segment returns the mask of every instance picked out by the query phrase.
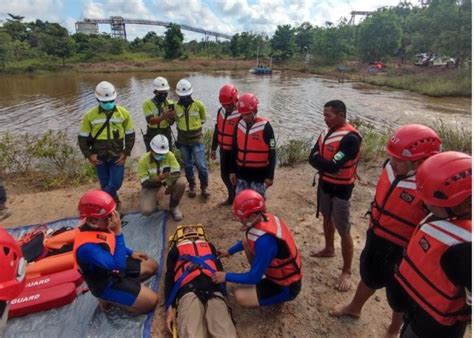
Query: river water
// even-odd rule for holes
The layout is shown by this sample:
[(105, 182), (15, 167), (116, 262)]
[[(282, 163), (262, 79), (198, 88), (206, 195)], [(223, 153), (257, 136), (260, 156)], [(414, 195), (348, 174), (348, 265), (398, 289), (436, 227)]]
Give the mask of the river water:
[[(165, 73), (64, 74), (0, 76), (0, 134), (8, 131), (16, 135), (26, 133), (40, 135), (49, 129), (66, 131), (75, 140), (83, 114), (91, 107), (97, 104), (94, 95), (95, 84), (103, 80), (111, 81), (116, 87), (118, 95), (118, 104), (125, 106), (132, 114), (137, 134), (147, 129), (142, 110), (143, 100), (153, 97), (151, 84), (155, 76), (166, 76), (173, 89), (179, 79), (185, 77), (192, 82), (195, 97), (203, 101), (208, 110), (208, 118), (204, 128), (213, 128), (218, 107), (218, 92), (220, 87), (227, 83), (234, 83), (241, 93), (249, 91), (255, 93), (260, 100), (259, 115), (269, 118), (279, 142), (291, 138), (304, 138), (317, 135), (325, 126), (322, 115), (324, 102), (334, 99), (341, 99), (348, 105), (348, 119), (357, 117), (373, 125), (377, 129), (383, 129), (407, 123), (432, 123), (439, 119), (449, 124), (454, 123), (471, 128), (471, 98), (433, 98), (404, 91), (384, 89), (360, 83), (348, 83), (340, 84), (336, 81), (294, 72), (277, 72), (269, 76), (258, 76), (242, 71), (234, 72), (190, 73), (175, 72)], [(139, 136), (134, 154), (140, 153), (144, 147)], [(173, 92), (171, 97), (177, 98)]]

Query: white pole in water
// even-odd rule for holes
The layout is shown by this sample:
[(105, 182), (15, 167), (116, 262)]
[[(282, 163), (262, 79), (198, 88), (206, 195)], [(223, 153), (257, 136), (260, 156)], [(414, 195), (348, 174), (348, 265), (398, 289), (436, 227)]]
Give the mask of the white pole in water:
[(257, 65), (256, 65), (258, 68), (259, 64), (259, 44), (257, 47)]

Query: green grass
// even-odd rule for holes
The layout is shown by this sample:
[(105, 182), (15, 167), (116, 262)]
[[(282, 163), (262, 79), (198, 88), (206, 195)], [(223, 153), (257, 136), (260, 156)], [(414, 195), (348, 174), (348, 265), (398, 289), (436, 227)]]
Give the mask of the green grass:
[(279, 166), (293, 166), (298, 163), (303, 162), (308, 160), (309, 154), (311, 150), (311, 138), (301, 140), (291, 139), (281, 145), (277, 145), (276, 154)]
[(442, 140), (442, 147), (443, 151), (459, 151), (470, 154), (472, 153), (472, 131), (470, 126), (464, 126), (456, 124), (454, 127), (447, 126), (441, 119), (432, 126), (438, 134)]
[(387, 86), (398, 89), (408, 90), (431, 96), (439, 97), (444, 96), (471, 96), (472, 90), (471, 68), (462, 68), (458, 69), (443, 69), (435, 70), (429, 69), (423, 72), (411, 73), (405, 74), (392, 71), (385, 74), (381, 74), (374, 76), (367, 76), (364, 80), (364, 82), (380, 86)]

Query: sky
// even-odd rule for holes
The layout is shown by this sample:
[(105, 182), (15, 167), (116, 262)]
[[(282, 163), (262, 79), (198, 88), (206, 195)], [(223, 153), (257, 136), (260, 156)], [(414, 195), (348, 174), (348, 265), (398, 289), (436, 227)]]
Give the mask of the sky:
[[(0, 20), (8, 18), (7, 13), (25, 16), (26, 22), (38, 19), (51, 22), (57, 22), (66, 27), (71, 33), (75, 33), (75, 22), (87, 18), (108, 18), (112, 16), (121, 16), (125, 18), (157, 20), (182, 24), (231, 35), (244, 31), (250, 31), (272, 35), (278, 25), (288, 24), (295, 25), (305, 22), (321, 26), (327, 21), (336, 23), (343, 17), (350, 19), (350, 11), (371, 11), (383, 6), (396, 6), (401, 0), (220, 0), (15, 0), (15, 1), (0, 1)], [(158, 26), (126, 25), (128, 40), (145, 35), (149, 31), (153, 30), (162, 35), (166, 28)], [(186, 41), (194, 39), (200, 40), (204, 37), (200, 34), (183, 31)], [(108, 25), (99, 25), (100, 32), (110, 32)], [(419, 1), (411, 0), (412, 3), (417, 5)]]

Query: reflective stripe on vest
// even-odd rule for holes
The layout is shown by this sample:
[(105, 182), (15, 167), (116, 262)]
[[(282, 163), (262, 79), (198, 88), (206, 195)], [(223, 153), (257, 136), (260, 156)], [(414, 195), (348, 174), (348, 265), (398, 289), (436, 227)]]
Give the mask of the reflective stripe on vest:
[(427, 214), (423, 207), (423, 203), (416, 193), (415, 174), (401, 177), (396, 177), (389, 161), (384, 168), (376, 187), (376, 191), (374, 199), (372, 203), (370, 214), (370, 227), (373, 228), (376, 235), (386, 239), (393, 243), (402, 247), (406, 247), (417, 225)]
[(253, 125), (249, 129), (246, 123), (241, 119), (237, 127), (237, 163), (239, 167), (258, 168), (266, 168), (269, 164), (269, 145), (265, 143), (264, 138), (264, 133), (263, 133), (265, 126), (268, 122), (266, 119), (257, 117)]
[[(177, 244), (177, 248), (180, 256), (196, 256), (200, 257), (209, 255), (213, 254), (210, 246), (208, 242), (201, 240), (197, 240), (193, 241), (189, 240), (184, 240)], [(199, 267), (195, 267), (193, 271), (192, 263), (188, 261), (182, 260), (178, 260), (174, 272), (175, 272), (174, 279), (175, 283), (179, 279), (186, 269), (190, 268), (190, 273), (186, 276), (182, 282), (180, 287), (184, 286), (200, 275), (204, 274), (211, 277), (212, 273), (207, 269), (203, 269)], [(209, 259), (204, 262), (216, 271), (217, 269), (216, 265), (213, 259)]]
[(115, 252), (115, 235), (110, 232), (96, 231), (80, 231), (76, 236), (74, 242), (73, 250), (73, 254), (75, 262), (75, 266), (76, 270), (79, 267), (76, 255), (77, 250), (84, 244), (107, 244), (109, 252), (113, 255)]
[(444, 253), (452, 246), (463, 243), (471, 242), (471, 220), (462, 220), (448, 221), (440, 220), (423, 224), (414, 234), (408, 246), (406, 254), (401, 263), (399, 270), (396, 274), (396, 278), (413, 300), (436, 321), (442, 325), (449, 326), (453, 325), (458, 321), (468, 321), (470, 311), (466, 311), (464, 289), (451, 283), (441, 267), (441, 259)]
[(265, 234), (270, 234), (277, 238), (278, 242), (283, 242), (289, 253), (289, 257), (281, 259), (279, 258), (274, 258), (265, 272), (267, 278), (280, 285), (287, 286), (302, 279), (301, 260), (299, 252), (293, 237), (285, 223), (277, 217), (270, 214), (265, 214), (265, 217), (269, 220), (258, 223), (248, 230), (245, 234), (247, 243), (252, 255), (255, 256), (255, 243), (259, 237)]
[(217, 138), (219, 146), (224, 150), (232, 150), (233, 134), (236, 126), (238, 122), (241, 115), (236, 111), (226, 115), (225, 109), (221, 107), (218, 112), (217, 117), (217, 128), (218, 138)]
[[(357, 130), (350, 124), (346, 123), (346, 124), (330, 133), (328, 128), (323, 131), (318, 139), (319, 153), (324, 159), (329, 161), (333, 159), (335, 154), (339, 151), (340, 143), (344, 136), (350, 133), (354, 133), (361, 138), (361, 136)], [(322, 180), (335, 184), (343, 184), (347, 185), (355, 183), (356, 177), (356, 172), (357, 166), (360, 156), (360, 149), (355, 159), (346, 162), (342, 168), (336, 173), (332, 174), (320, 171), (319, 173)]]

